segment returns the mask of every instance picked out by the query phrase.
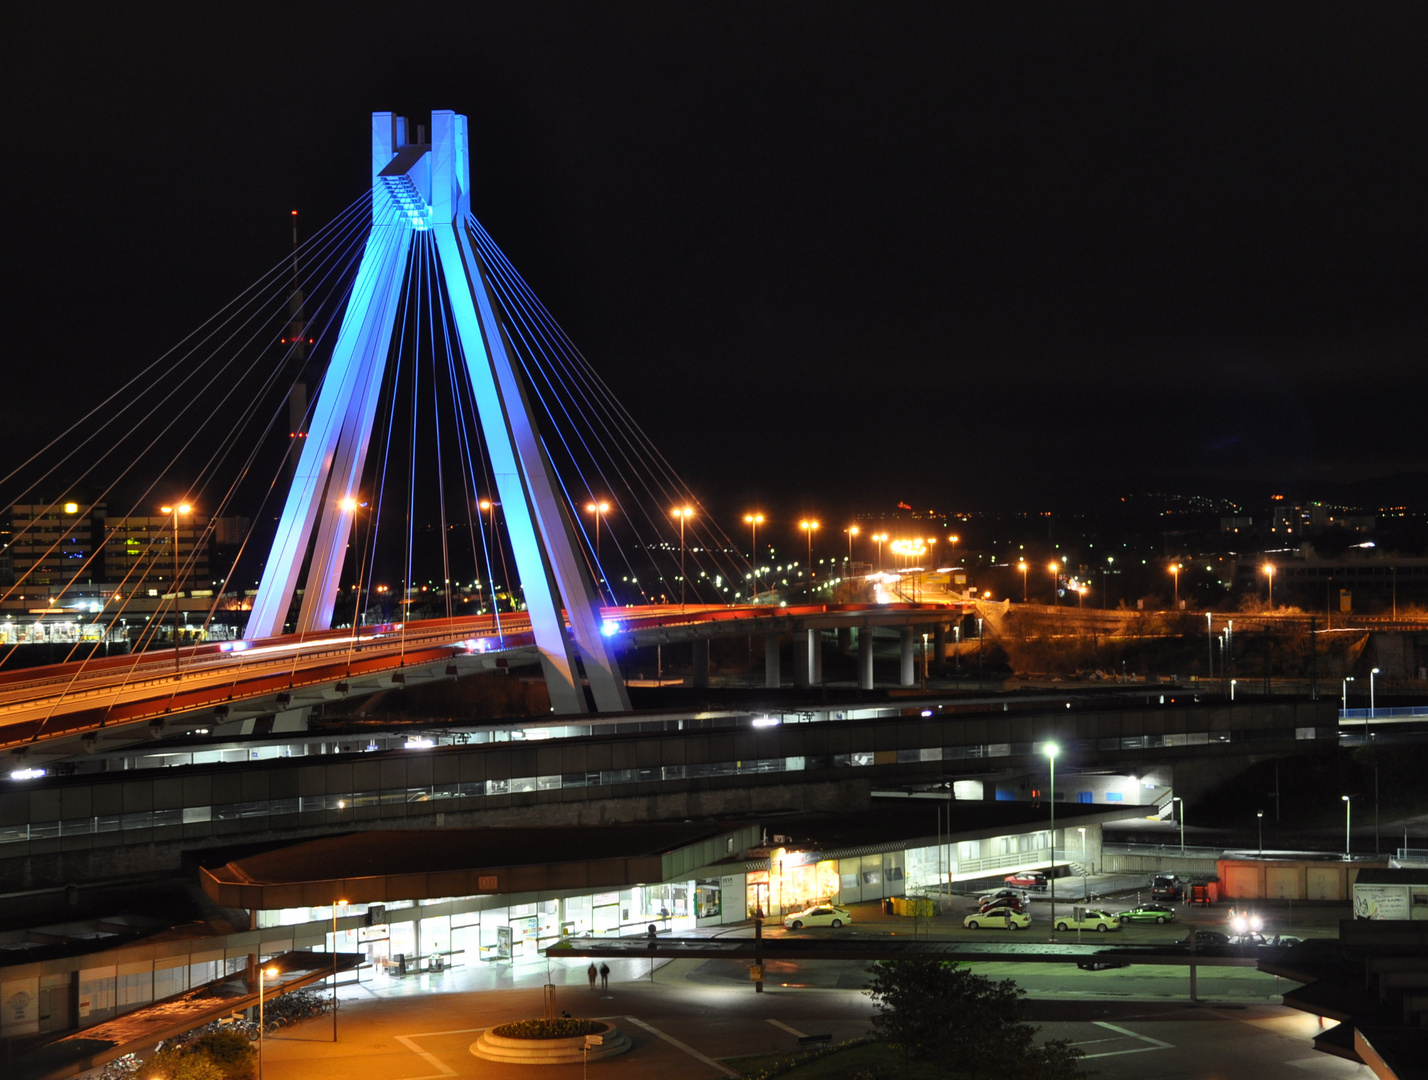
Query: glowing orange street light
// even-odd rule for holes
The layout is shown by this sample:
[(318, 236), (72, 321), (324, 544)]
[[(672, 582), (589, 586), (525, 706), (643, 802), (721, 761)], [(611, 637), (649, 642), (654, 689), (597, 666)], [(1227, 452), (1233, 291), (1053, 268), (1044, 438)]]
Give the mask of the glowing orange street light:
[(605, 501), (587, 503), (585, 510), (593, 514), (595, 519), (595, 550), (597, 565), (600, 560), (600, 520), (610, 509), (609, 503)]
[(1270, 608), (1273, 609), (1273, 576), (1276, 568), (1271, 564), (1264, 564), (1263, 571), (1266, 575), (1268, 579), (1268, 603)]
[(1023, 578), (1023, 602), (1026, 603), (1028, 598), (1027, 577), (1029, 567), (1025, 559), (1018, 562), (1018, 567), (1022, 574)]
[(180, 677), (180, 653), (179, 594), (178, 584), (179, 574), (179, 514), (190, 514), (192, 508), (187, 502), (171, 506), (161, 506), (162, 513), (173, 515), (173, 545), (174, 571), (172, 589), (174, 600), (174, 620), (175, 666), (176, 678)]
[(889, 534), (885, 533), (877, 533), (872, 535), (871, 539), (876, 542), (878, 554), (878, 570), (881, 574), (883, 568), (882, 557), (882, 551), (883, 545), (889, 538)]
[(848, 574), (851, 575), (853, 563), (853, 540), (860, 532), (859, 526), (853, 525), (844, 530), (848, 537), (848, 546), (849, 550), (848, 557)]
[(811, 547), (814, 533), (821, 525), (817, 520), (805, 520), (800, 522), (800, 528), (807, 534), (808, 552), (808, 573), (811, 582), (813, 577), (812, 554)]
[(672, 511), (672, 515), (680, 522), (680, 549), (681, 611), (683, 611), (686, 602), (685, 577), (685, 523), (693, 514), (692, 508), (686, 506), (681, 508), (677, 508)]
[(757, 542), (756, 537), (758, 525), (764, 523), (765, 517), (761, 512), (752, 512), (744, 514), (743, 521), (751, 526), (751, 559), (753, 563), (754, 598), (757, 598), (759, 589), (758, 570)]
[(1053, 560), (1048, 566), (1053, 578), (1053, 606), (1059, 605), (1059, 572), (1060, 566), (1058, 562)]
[(1173, 576), (1174, 582), (1174, 608), (1178, 611), (1178, 576), (1182, 569), (1179, 563), (1170, 565), (1169, 569)]

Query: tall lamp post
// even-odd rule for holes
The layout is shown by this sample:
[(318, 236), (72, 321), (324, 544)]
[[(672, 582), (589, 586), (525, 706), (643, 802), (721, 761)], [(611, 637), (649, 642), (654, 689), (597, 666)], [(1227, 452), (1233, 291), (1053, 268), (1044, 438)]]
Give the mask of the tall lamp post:
[(758, 512), (752, 512), (744, 514), (743, 521), (751, 527), (751, 558), (753, 565), (754, 598), (757, 599), (759, 590), (757, 544), (757, 528), (765, 519), (763, 514)]
[(1354, 677), (1350, 676), (1342, 679), (1341, 702), (1341, 711), (1347, 711), (1347, 683), (1350, 681), (1355, 681)]
[(178, 581), (179, 577), (179, 514), (190, 514), (192, 507), (186, 503), (160, 507), (163, 513), (173, 515), (173, 551), (174, 571), (172, 589), (174, 600), (174, 621), (175, 667), (176, 678), (180, 673), (180, 610)]
[(1258, 833), (1259, 838), (1258, 843), (1258, 852), (1261, 857), (1263, 854), (1263, 840), (1262, 836), (1263, 826), (1263, 810), (1257, 811)]
[(1174, 610), (1179, 610), (1178, 595), (1178, 582), (1179, 574), (1183, 568), (1179, 563), (1171, 565), (1169, 569), (1173, 577), (1174, 587), (1173, 596), (1174, 594), (1173, 607)]
[(586, 511), (594, 515), (595, 550), (597, 565), (600, 560), (600, 525), (601, 519), (610, 509), (609, 503), (605, 501), (587, 503)]
[(1273, 609), (1273, 581), (1275, 569), (1274, 565), (1266, 563), (1263, 568), (1263, 571), (1267, 577), (1268, 581), (1268, 605), (1271, 610)]
[(1050, 773), (1050, 836), (1051, 858), (1050, 889), (1050, 923), (1053, 933), (1055, 928), (1055, 905), (1056, 901), (1055, 882), (1056, 859), (1055, 840), (1055, 760), (1060, 748), (1054, 742), (1046, 744), (1044, 751), (1049, 761)]
[(1180, 797), (1172, 797), (1172, 804), (1180, 804), (1177, 814), (1179, 820), (1180, 842), (1180, 851), (1182, 856), (1184, 855), (1185, 847), (1184, 831), (1185, 821), (1184, 800)]
[(1060, 564), (1054, 560), (1049, 563), (1048, 568), (1052, 576), (1053, 584), (1053, 606), (1059, 605), (1059, 576)]
[[(498, 503), (490, 499), (480, 499), (478, 503), (478, 509), (486, 519), (485, 535), (486, 552), (489, 568), (490, 564), (494, 532), (494, 510)], [(499, 615), (499, 605), (494, 580), (491, 585), (493, 612)]]
[(860, 532), (859, 526), (853, 525), (844, 530), (847, 534), (848, 538), (848, 576), (852, 576), (853, 560), (853, 543), (854, 539)]
[(265, 989), (264, 982), (265, 976), (276, 976), (280, 972), (275, 968), (264, 968), (260, 966), (259, 971), (259, 1017), (258, 1040), (258, 1080), (262, 1080), (263, 1072), (264, 1016), (264, 997)]
[[(603, 583), (603, 568), (601, 564), (600, 549), (600, 527), (602, 517), (607, 514), (611, 505), (606, 501), (601, 500), (588, 503), (585, 510), (594, 515), (594, 533), (596, 564), (596, 572), (600, 577), (597, 587)], [(603, 604), (603, 591), (601, 601)]]
[(812, 551), (812, 543), (814, 532), (820, 527), (820, 523), (816, 520), (810, 519), (806, 519), (800, 522), (800, 529), (806, 533), (807, 539), (808, 563), (808, 575), (811, 584), (813, 576)]
[(693, 514), (692, 508), (686, 506), (672, 510), (672, 515), (679, 521), (680, 529), (680, 549), (681, 613), (684, 609), (686, 601), (685, 552), (685, 523)]
[(1027, 575), (1029, 567), (1026, 561), (1023, 560), (1018, 563), (1018, 568), (1021, 572), (1023, 577), (1023, 604), (1027, 603), (1028, 597)]
[(883, 545), (889, 538), (889, 534), (885, 533), (872, 534), (871, 539), (875, 541), (877, 545), (878, 559), (878, 570), (880, 574), (883, 568), (882, 553)]
[(1365, 727), (1367, 731), (1367, 720), (1375, 716), (1375, 677), (1381, 670), (1376, 667), (1370, 671), (1370, 699), (1368, 715), (1366, 718)]
[(336, 899), (332, 906), (333, 936), (333, 970), (332, 1003), (333, 1025), (333, 1041), (337, 1043), (337, 1012), (338, 1008), (337, 995), (338, 961), (337, 930), (338, 907), (347, 906), (348, 902), (344, 899)]
[(1344, 794), (1341, 798), (1345, 805), (1346, 819), (1346, 829), (1345, 860), (1351, 860), (1351, 796)]
[(1215, 638), (1213, 632), (1213, 614), (1207, 611), (1207, 637), (1208, 659), (1208, 675), (1212, 681), (1214, 677), (1214, 644)]

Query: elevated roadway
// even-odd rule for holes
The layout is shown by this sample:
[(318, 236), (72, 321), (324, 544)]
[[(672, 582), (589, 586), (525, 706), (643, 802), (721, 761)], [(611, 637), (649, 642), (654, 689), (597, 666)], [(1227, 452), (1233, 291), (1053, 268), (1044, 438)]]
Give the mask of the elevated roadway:
[[(416, 681), (457, 677), (500, 668), (538, 665), (541, 657), (524, 612), (499, 616), (428, 620), (249, 641), (227, 642), (37, 667), (0, 674), (0, 751), (66, 756), (104, 742), (178, 733), (182, 722), (222, 727), (297, 711), (317, 703)], [(944, 605), (890, 605), (714, 606), (603, 608), (604, 629), (619, 649), (732, 636), (780, 634), (845, 627), (911, 627), (943, 625), (957, 613)]]

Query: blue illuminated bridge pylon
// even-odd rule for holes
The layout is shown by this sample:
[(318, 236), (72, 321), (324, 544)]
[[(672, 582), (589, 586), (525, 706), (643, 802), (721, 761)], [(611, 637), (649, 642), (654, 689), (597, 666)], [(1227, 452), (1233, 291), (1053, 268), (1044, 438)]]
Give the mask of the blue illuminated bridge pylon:
[(431, 232), (502, 510), (553, 709), (561, 713), (589, 712), (580, 676), (582, 666), (598, 711), (628, 711), (628, 694), (600, 627), (597, 596), (560, 494), (560, 484), (539, 435), (526, 390), (512, 362), (512, 349), (469, 224), (470, 159), (467, 117), (447, 110), (432, 113), (430, 143), (410, 142), (407, 120), (386, 112), (372, 114), (372, 225), (249, 619), (246, 636), (259, 639), (281, 634), (305, 564), (309, 567), (295, 629), (304, 633), (330, 628), (353, 520), (352, 501), (357, 498), (406, 281), (405, 266), (416, 231)]

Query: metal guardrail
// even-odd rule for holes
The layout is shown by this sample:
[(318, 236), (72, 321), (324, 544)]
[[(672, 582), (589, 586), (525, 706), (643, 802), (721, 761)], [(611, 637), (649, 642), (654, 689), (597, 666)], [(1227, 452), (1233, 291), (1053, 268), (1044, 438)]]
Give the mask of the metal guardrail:
[(1338, 714), (1341, 721), (1347, 720), (1370, 721), (1378, 719), (1383, 719), (1413, 717), (1428, 717), (1428, 706), (1414, 706), (1412, 707), (1397, 707), (1366, 709), (1341, 709)]
[(1227, 850), (1222, 846), (1213, 847), (1199, 846), (1182, 846), (1177, 843), (1168, 844), (1102, 844), (1102, 854), (1153, 856), (1182, 855), (1187, 858), (1208, 859), (1217, 859)]

